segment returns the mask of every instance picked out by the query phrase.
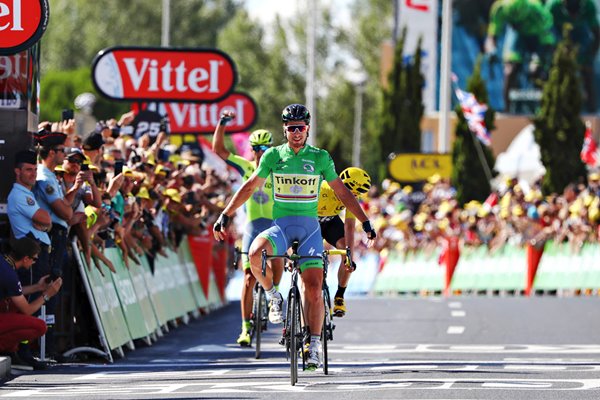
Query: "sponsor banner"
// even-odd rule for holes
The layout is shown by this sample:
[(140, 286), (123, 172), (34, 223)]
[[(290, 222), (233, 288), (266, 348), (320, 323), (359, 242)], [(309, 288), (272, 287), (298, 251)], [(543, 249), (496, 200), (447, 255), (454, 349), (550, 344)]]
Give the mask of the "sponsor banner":
[(0, 108), (7, 108), (16, 109), (25, 107), (27, 102), (27, 97), (28, 87), (33, 75), (33, 65), (34, 61), (31, 55), (27, 50), (13, 55), (0, 56)]
[(245, 93), (239, 92), (234, 92), (221, 101), (213, 103), (183, 103), (179, 102), (159, 103), (142, 104), (140, 109), (155, 110), (161, 115), (168, 115), (169, 125), (169, 133), (174, 134), (203, 133), (213, 133), (220, 119), (222, 112), (226, 110), (230, 110), (235, 112), (236, 117), (228, 123), (226, 133), (230, 134), (232, 133), (248, 131), (256, 122), (258, 115), (258, 109), (256, 103), (252, 97)]
[(417, 182), (424, 181), (431, 176), (437, 174), (443, 178), (450, 178), (452, 167), (452, 159), (451, 154), (441, 154), (409, 153), (403, 154), (393, 155), (390, 160), (388, 166), (389, 173), (394, 180), (401, 182)]
[(407, 27), (407, 34), (404, 49), (404, 57), (412, 57), (416, 50), (419, 38), (422, 39), (422, 61), (421, 69), (425, 79), (425, 84), (423, 90), (423, 100), (426, 113), (436, 110), (437, 59), (438, 47), (438, 0), (401, 0), (399, 6), (399, 19), (401, 29)]
[(38, 42), (45, 31), (49, 20), (49, 9), (48, 0), (1, 0), (0, 5), (0, 55), (11, 55), (26, 50), (33, 45)]
[(216, 102), (226, 97), (233, 89), (237, 80), (237, 75), (234, 63), (228, 55), (215, 49), (128, 47), (115, 47), (101, 50), (94, 59), (92, 69), (92, 80), (97, 90), (106, 97), (113, 100), (179, 102)]

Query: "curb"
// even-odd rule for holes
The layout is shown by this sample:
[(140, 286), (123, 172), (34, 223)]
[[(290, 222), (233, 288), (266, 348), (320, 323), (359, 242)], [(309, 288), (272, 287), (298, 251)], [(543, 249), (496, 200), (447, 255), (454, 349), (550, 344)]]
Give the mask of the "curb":
[(9, 357), (4, 357), (0, 356), (0, 380), (4, 380), (5, 379), (10, 375), (11, 369), (11, 361)]

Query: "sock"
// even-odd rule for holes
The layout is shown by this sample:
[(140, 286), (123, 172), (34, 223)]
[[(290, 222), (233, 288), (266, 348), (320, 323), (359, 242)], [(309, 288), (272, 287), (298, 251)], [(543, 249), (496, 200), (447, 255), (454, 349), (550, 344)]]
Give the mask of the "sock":
[(248, 332), (246, 331), (250, 330), (251, 324), (252, 323), (248, 320), (244, 320), (242, 324), (242, 330)]
[(321, 342), (320, 341), (321, 336), (319, 335), (312, 335), (311, 333), (310, 345), (313, 346)]
[(337, 291), (335, 295), (335, 297), (339, 297), (343, 298), (345, 293), (346, 288), (338, 285), (338, 287)]
[(265, 290), (266, 296), (267, 294), (268, 299), (271, 299), (276, 292), (277, 294), (277, 290), (275, 286), (272, 286), (271, 289), (267, 290)]

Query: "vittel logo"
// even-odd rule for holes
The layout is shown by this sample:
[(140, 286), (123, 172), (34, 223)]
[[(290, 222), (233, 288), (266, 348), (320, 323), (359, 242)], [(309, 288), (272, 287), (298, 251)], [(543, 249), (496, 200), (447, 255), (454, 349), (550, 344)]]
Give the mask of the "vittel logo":
[(221, 100), (231, 92), (237, 80), (234, 63), (226, 54), (217, 50), (161, 48), (111, 48), (100, 51), (93, 62), (93, 81), (100, 93), (109, 98), (116, 100), (160, 101), (183, 102), (213, 102)]
[(144, 58), (140, 60), (133, 58), (124, 58), (123, 61), (126, 67), (131, 84), (136, 91), (142, 90), (142, 84), (145, 83), (145, 89), (150, 92), (161, 92), (169, 93), (174, 91), (183, 93), (189, 90), (198, 93), (202, 93), (208, 91), (210, 93), (219, 93), (219, 67), (224, 62), (216, 60), (210, 60), (208, 69), (199, 67), (191, 69), (186, 65), (185, 61), (181, 61), (176, 67), (172, 67), (171, 60), (161, 65), (157, 59)]
[(48, 5), (48, 0), (0, 0), (0, 55), (11, 55), (27, 49), (37, 42), (41, 37), (45, 30), (47, 25), (49, 16)]
[[(12, 11), (6, 3), (0, 2), (0, 32), (8, 29), (12, 31), (23, 31), (22, 21), (22, 17), (21, 8), (22, 4), (21, 0), (12, 0)], [(5, 17), (13, 17), (7, 21)], [(2, 25), (5, 20), (7, 22)]]

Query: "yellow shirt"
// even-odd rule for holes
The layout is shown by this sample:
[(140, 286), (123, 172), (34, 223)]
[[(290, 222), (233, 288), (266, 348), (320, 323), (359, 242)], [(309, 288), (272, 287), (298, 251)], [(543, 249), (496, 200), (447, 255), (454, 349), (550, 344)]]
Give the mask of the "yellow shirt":
[[(342, 202), (338, 198), (333, 190), (327, 182), (323, 181), (320, 190), (320, 195), (318, 201), (318, 216), (320, 222), (325, 222), (340, 214), (346, 208)], [(346, 211), (346, 218), (356, 218), (350, 211)]]

